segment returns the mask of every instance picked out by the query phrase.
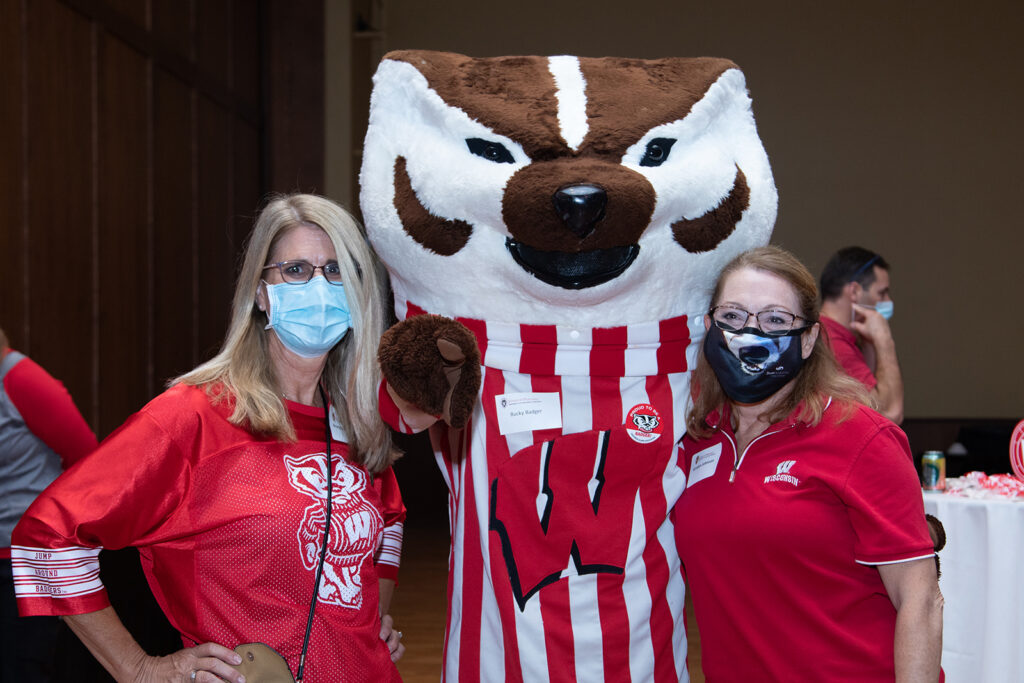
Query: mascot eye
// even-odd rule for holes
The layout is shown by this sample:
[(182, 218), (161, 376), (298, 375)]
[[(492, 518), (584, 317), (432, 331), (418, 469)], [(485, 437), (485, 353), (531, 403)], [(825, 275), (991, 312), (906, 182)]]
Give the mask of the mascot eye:
[(471, 153), (493, 162), (498, 163), (515, 163), (512, 154), (500, 143), (477, 138), (470, 138), (465, 140)]
[(667, 160), (671, 149), (676, 140), (668, 138), (655, 138), (648, 143), (643, 157), (640, 162), (640, 166), (652, 167), (659, 166)]

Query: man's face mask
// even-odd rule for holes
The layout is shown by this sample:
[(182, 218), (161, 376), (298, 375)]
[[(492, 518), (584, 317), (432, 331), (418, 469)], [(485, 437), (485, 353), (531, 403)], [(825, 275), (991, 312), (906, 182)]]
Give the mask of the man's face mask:
[(884, 319), (888, 320), (892, 318), (894, 310), (894, 303), (891, 299), (887, 301), (879, 301), (874, 308)]

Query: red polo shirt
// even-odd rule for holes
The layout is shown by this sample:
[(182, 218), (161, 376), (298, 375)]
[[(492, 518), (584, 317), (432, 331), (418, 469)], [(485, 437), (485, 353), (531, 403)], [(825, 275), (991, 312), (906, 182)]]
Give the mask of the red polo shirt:
[(875, 565), (933, 557), (933, 550), (925, 520), (919, 482), (908, 454), (907, 438), (892, 422), (860, 405), (843, 421), (843, 407), (830, 404), (820, 425), (811, 427), (792, 418), (772, 426), (737, 457), (734, 436), (725, 418), (723, 431), (702, 442), (683, 437), (681, 451), (688, 486), (674, 510), (675, 531), (701, 634), (703, 670), (711, 681), (892, 681), (894, 677), (894, 638), (896, 614)]
[(861, 382), (871, 391), (877, 384), (877, 380), (864, 359), (863, 353), (857, 345), (854, 333), (835, 320), (822, 315), (819, 320), (826, 331), (825, 338), (840, 365), (846, 373)]

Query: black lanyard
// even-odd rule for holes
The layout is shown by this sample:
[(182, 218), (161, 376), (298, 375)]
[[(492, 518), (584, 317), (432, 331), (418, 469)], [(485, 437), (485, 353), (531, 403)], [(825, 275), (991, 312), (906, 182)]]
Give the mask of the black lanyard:
[(328, 543), (332, 509), (332, 481), (333, 477), (331, 451), (332, 440), (331, 435), (329, 407), (325, 392), (321, 383), (318, 387), (325, 413), (325, 448), (327, 483), (327, 509), (323, 540), (315, 576), (314, 588), (308, 615), (303, 644), (296, 676), (296, 682), (301, 683), (303, 678), (305, 661), (309, 643), (315, 608), (317, 602), (321, 577)]

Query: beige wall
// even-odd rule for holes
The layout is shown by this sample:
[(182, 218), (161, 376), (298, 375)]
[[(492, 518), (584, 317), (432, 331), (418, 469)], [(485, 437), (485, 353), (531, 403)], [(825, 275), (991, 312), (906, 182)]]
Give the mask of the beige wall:
[(817, 273), (833, 250), (855, 242), (882, 252), (892, 265), (896, 314), (893, 323), (907, 386), (908, 417), (1024, 417), (1024, 342), (1021, 222), (1014, 203), (1023, 188), (1016, 171), (1024, 137), (1016, 119), (1023, 110), (1024, 41), (1018, 40), (1024, 12), (1018, 2), (987, 0), (975, 2), (770, 2), (751, 0), (705, 4), (648, 0), (570, 2), (523, 0), (496, 5), (478, 0), (384, 0), (386, 22), (383, 48), (443, 49), (477, 55), (558, 53), (647, 57), (712, 55), (733, 58), (746, 72), (760, 131), (772, 161), (780, 194), (779, 218), (773, 241), (796, 252)]

